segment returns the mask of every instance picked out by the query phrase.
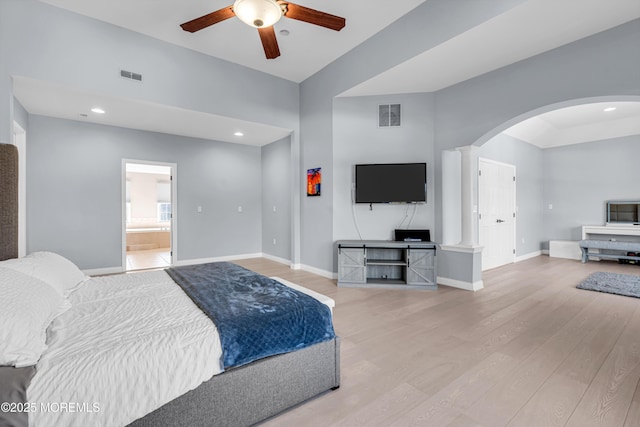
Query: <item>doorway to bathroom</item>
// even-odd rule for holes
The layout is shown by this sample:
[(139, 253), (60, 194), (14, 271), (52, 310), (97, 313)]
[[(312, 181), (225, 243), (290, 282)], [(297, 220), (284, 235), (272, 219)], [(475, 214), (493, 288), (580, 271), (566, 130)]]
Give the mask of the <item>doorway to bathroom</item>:
[(174, 253), (173, 247), (176, 237), (174, 208), (175, 192), (175, 164), (139, 161), (133, 160), (123, 160), (123, 225), (123, 263), (126, 271), (166, 268), (172, 265)]

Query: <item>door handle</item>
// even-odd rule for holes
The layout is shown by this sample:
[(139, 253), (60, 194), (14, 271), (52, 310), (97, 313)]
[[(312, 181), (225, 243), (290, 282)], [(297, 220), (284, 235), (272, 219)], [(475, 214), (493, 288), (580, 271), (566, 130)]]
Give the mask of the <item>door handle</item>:
[(498, 219), (495, 221), (498, 223), (502, 223), (506, 221), (499, 219)]

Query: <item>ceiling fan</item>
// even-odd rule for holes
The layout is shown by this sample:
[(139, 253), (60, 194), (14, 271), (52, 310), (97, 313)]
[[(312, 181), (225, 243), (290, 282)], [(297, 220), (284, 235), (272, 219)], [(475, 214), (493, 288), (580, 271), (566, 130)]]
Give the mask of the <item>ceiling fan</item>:
[(181, 24), (183, 30), (193, 33), (200, 30), (235, 16), (247, 24), (258, 29), (259, 34), (267, 60), (279, 57), (280, 53), (273, 26), (282, 16), (339, 31), (344, 27), (346, 22), (344, 18), (281, 0), (237, 0), (232, 5)]

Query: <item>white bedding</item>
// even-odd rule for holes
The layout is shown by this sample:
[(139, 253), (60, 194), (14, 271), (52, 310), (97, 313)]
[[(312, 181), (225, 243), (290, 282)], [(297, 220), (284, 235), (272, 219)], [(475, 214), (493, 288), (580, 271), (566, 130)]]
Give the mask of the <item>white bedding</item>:
[[(37, 372), (28, 389), (28, 399), (35, 411), (31, 411), (29, 419), (31, 427), (66, 426), (123, 426), (141, 417), (199, 385), (221, 371), (220, 363), (221, 347), (216, 327), (164, 271), (142, 273), (92, 278), (69, 297), (73, 307), (56, 319), (49, 328), (48, 347), (37, 365)], [(325, 296), (321, 302), (333, 307), (333, 300)], [(313, 292), (296, 286), (300, 290), (307, 293)]]

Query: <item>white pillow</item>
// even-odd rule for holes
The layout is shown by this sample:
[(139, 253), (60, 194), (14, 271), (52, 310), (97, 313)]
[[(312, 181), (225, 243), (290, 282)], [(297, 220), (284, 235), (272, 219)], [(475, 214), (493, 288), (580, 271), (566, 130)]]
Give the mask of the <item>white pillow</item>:
[(70, 303), (48, 284), (36, 278), (12, 269), (0, 267), (0, 365), (6, 365), (20, 367), (34, 365), (39, 359), (42, 353), (46, 348), (46, 330), (53, 319), (71, 307)]
[(73, 263), (62, 256), (55, 253), (42, 251), (44, 252), (34, 252), (22, 258), (16, 259), (12, 259), (0, 262), (0, 267), (6, 267), (23, 273), (41, 280), (47, 283), (60, 293), (63, 297), (67, 297), (71, 292), (79, 287), (88, 277)]

